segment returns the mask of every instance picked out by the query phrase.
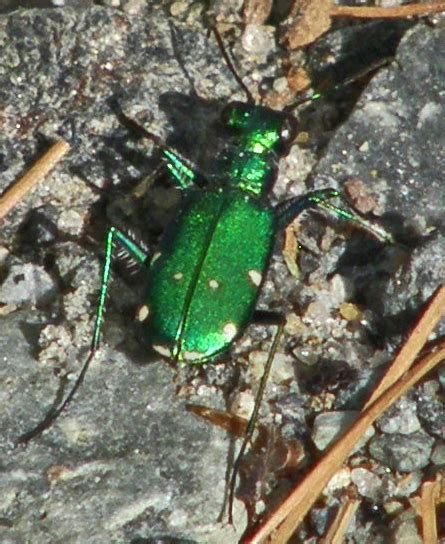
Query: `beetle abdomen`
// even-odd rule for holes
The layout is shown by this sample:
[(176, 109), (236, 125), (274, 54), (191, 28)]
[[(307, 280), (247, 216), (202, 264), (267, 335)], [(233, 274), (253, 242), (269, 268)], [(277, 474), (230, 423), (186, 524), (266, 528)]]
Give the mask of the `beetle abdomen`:
[(230, 347), (236, 337), (243, 332), (253, 313), (274, 240), (274, 211), (264, 207), (257, 201), (236, 190), (192, 192), (186, 197), (178, 217), (167, 230), (160, 244), (160, 253), (154, 255), (150, 269), (145, 316), (147, 339), (156, 351), (170, 358), (197, 364), (207, 361)]

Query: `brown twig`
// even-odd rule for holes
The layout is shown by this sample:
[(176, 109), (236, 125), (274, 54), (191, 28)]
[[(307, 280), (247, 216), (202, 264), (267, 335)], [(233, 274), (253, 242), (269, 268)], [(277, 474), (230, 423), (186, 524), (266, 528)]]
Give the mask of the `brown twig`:
[(344, 535), (348, 528), (352, 519), (356, 512), (361, 502), (357, 499), (347, 498), (340, 507), (334, 520), (330, 527), (328, 532), (321, 542), (324, 544), (341, 544), (344, 540)]
[(67, 153), (70, 148), (69, 144), (63, 140), (59, 140), (31, 167), (24, 176), (23, 176), (10, 188), (6, 192), (0, 199), (0, 221), (23, 199), (26, 194), (34, 190), (36, 187), (62, 158)]
[(437, 522), (436, 515), (437, 501), (439, 497), (441, 482), (441, 477), (439, 474), (435, 481), (431, 481), (425, 482), (422, 486), (420, 505), (420, 510), (422, 521), (422, 542), (425, 544), (436, 544), (438, 541)]
[(394, 7), (368, 7), (340, 6), (332, 5), (330, 9), (330, 15), (334, 17), (367, 18), (373, 19), (378, 18), (392, 19), (394, 18), (419, 17), (426, 16), (445, 11), (445, 2), (432, 2), (434, 3), (411, 4)]

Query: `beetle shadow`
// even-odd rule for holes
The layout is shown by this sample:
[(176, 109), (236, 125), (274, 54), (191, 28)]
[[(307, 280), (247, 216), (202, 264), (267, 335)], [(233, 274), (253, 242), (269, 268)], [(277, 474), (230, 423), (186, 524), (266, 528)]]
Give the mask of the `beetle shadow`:
[[(387, 294), (396, 273), (403, 275), (408, 265), (413, 251), (427, 242), (431, 236), (421, 236), (409, 228), (403, 227), (405, 223), (404, 218), (399, 213), (391, 212), (381, 216), (381, 222), (385, 229), (393, 235), (394, 243), (382, 243), (360, 231), (356, 231), (347, 238), (345, 250), (341, 256), (334, 271), (330, 276), (338, 274), (344, 277), (351, 293), (350, 301), (368, 310), (374, 318), (370, 323), (366, 332), (371, 343), (378, 349), (383, 349), (387, 343), (395, 340), (410, 329), (418, 315), (419, 308), (405, 308), (395, 314), (388, 315), (388, 305)], [(401, 292), (405, 287), (401, 281), (398, 288)]]
[(230, 133), (221, 121), (222, 111), (227, 104), (217, 100), (205, 100), (196, 95), (186, 95), (175, 92), (169, 92), (162, 95), (159, 100), (160, 109), (164, 112), (172, 129), (165, 143), (176, 150), (195, 167), (198, 172), (211, 184), (213, 179), (218, 176), (218, 166), (214, 157), (220, 152), (222, 147), (227, 146)]

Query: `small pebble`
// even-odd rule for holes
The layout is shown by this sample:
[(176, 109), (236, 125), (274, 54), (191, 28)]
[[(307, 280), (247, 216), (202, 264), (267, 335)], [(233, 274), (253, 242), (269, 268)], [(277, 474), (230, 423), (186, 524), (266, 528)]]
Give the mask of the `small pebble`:
[(411, 472), (413, 473), (399, 475), (397, 480), (396, 485), (392, 493), (395, 497), (402, 498), (408, 497), (415, 493), (419, 488), (422, 482), (422, 474), (419, 470), (418, 472)]
[(240, 391), (233, 398), (231, 405), (231, 412), (236, 415), (245, 419), (249, 419), (254, 407), (255, 401), (254, 395), (249, 391), (244, 392)]
[(410, 434), (419, 431), (421, 427), (416, 411), (416, 403), (408, 400), (409, 399), (403, 399), (393, 407), (378, 420), (377, 425), (382, 432), (390, 434), (398, 433), (403, 434)]
[(372, 472), (364, 468), (357, 468), (352, 470), (351, 474), (351, 478), (352, 482), (356, 485), (358, 493), (362, 496), (373, 500), (377, 500), (382, 490), (382, 483), (379, 477)]
[(75, 210), (71, 209), (70, 210), (66, 210), (61, 213), (58, 219), (57, 225), (58, 229), (74, 236), (80, 235), (83, 229), (84, 225), (84, 217), (79, 213)]
[(185, 2), (181, 1), (176, 1), (171, 4), (170, 9), (170, 13), (173, 17), (177, 17), (183, 14), (187, 10), (188, 6), (189, 5)]
[(394, 544), (422, 544), (422, 541), (419, 535), (416, 522), (413, 518), (402, 522), (398, 525), (394, 531), (392, 536), (394, 537), (389, 540)]
[(393, 469), (402, 472), (410, 472), (425, 467), (429, 462), (434, 439), (425, 433), (421, 432), (417, 432), (410, 435), (396, 434), (386, 435), (375, 437), (369, 446), (369, 450), (372, 457)]
[(145, 7), (145, 0), (127, 0), (127, 1), (123, 7), (124, 11), (130, 15), (136, 15), (142, 13)]
[(436, 465), (445, 465), (445, 444), (437, 444), (435, 448), (433, 450), (431, 457), (431, 461)]
[(7, 276), (0, 288), (0, 303), (19, 306), (28, 303), (34, 304), (46, 302), (54, 297), (56, 290), (56, 286), (51, 276), (45, 271), (43, 267), (29, 263), (24, 264), (19, 264), (11, 266)]
[(242, 44), (245, 51), (258, 56), (266, 56), (272, 51), (275, 46), (274, 33), (274, 28), (263, 25), (248, 24), (245, 29), (242, 38)]
[(332, 494), (339, 489), (343, 489), (349, 486), (351, 482), (351, 473), (350, 469), (345, 467), (338, 470), (331, 479), (325, 488), (323, 493), (328, 496)]
[[(341, 436), (345, 431), (349, 429), (352, 424), (358, 417), (358, 412), (354, 411), (334, 411), (320, 414), (315, 418), (313, 429), (312, 439), (319, 451), (323, 451)], [(374, 431), (372, 426), (369, 431), (365, 434), (364, 441), (366, 442), (373, 435)], [(364, 443), (359, 443), (358, 448), (362, 446)]]
[[(281, 353), (276, 353), (273, 362), (270, 373), (269, 383), (281, 384), (295, 379), (295, 372), (293, 364), (293, 358)], [(262, 378), (265, 365), (269, 356), (268, 352), (254, 350), (249, 356), (249, 373), (252, 377), (254, 379), (258, 381)]]

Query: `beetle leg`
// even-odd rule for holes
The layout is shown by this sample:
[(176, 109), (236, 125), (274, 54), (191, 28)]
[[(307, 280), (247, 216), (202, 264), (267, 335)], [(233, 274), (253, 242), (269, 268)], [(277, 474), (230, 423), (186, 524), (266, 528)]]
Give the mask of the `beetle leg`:
[(113, 254), (113, 250), (117, 244), (123, 250), (141, 266), (145, 266), (148, 262), (148, 256), (138, 244), (131, 238), (123, 233), (115, 227), (111, 227), (108, 232), (105, 243), (105, 255), (103, 267), (99, 300), (97, 305), (95, 327), (94, 325), (93, 339), (91, 349), (94, 353), (97, 349), (99, 344), (100, 334), (104, 319), (104, 315), (105, 303), (108, 291), (111, 271), (111, 265)]
[(198, 180), (198, 176), (195, 170), (191, 168), (190, 163), (176, 152), (164, 146), (163, 145), (162, 150), (163, 157), (166, 163), (166, 166), (179, 189), (184, 190), (188, 189), (194, 185), (202, 185)]
[[(358, 227), (367, 232), (381, 242), (391, 244), (395, 243), (394, 237), (381, 226), (362, 217), (352, 210), (337, 207), (330, 202), (329, 201), (319, 202), (318, 206), (322, 208), (332, 215), (343, 220), (353, 223)], [(343, 200), (344, 200), (343, 196), (339, 195)]]
[(115, 245), (118, 245), (125, 251), (140, 265), (146, 265), (148, 262), (148, 256), (138, 244), (128, 236), (124, 234), (113, 226), (108, 231), (105, 244), (105, 254), (99, 299), (97, 307), (95, 324), (92, 343), (88, 357), (83, 366), (80, 373), (65, 400), (59, 406), (53, 405), (42, 421), (32, 429), (22, 435), (17, 439), (16, 444), (25, 444), (51, 426), (56, 419), (66, 408), (69, 404), (82, 383), (92, 360), (97, 350), (99, 343), (100, 333), (103, 323), (104, 310), (110, 277), (112, 256)]
[(275, 208), (278, 220), (278, 228), (280, 229), (284, 228), (297, 218), (302, 212), (310, 208), (323, 207), (327, 200), (334, 198), (338, 198), (340, 194), (339, 190), (331, 189), (326, 189), (307, 193), (301, 196), (292, 198), (278, 204)]
[(311, 208), (320, 208), (337, 217), (346, 221), (353, 223), (364, 230), (368, 232), (382, 242), (389, 243), (395, 242), (392, 235), (378, 225), (372, 223), (359, 215), (354, 211), (338, 207), (330, 202), (331, 199), (336, 198), (344, 199), (339, 191), (335, 189), (325, 189), (323, 190), (313, 191), (298, 197), (290, 199), (279, 204), (275, 208), (278, 220), (278, 228), (283, 229), (288, 225), (305, 210)]
[(254, 320), (266, 325), (275, 325), (277, 328), (260, 383), (258, 391), (256, 395), (254, 407), (247, 426), (244, 438), (237, 456), (233, 465), (232, 473), (229, 484), (228, 513), (228, 518), (229, 524), (233, 524), (233, 504), (237, 474), (246, 449), (251, 440), (255, 427), (264, 393), (272, 365), (279, 342), (284, 330), (285, 322), (285, 317), (281, 314), (274, 312), (263, 311), (257, 310), (254, 314)]
[(193, 185), (204, 186), (206, 183), (203, 176), (198, 173), (192, 166), (192, 163), (174, 149), (170, 147), (158, 136), (139, 124), (133, 119), (129, 117), (121, 110), (119, 106), (115, 104), (116, 113), (119, 119), (126, 127), (140, 136), (151, 140), (156, 146), (160, 148), (167, 167), (175, 183), (179, 189), (184, 190), (191, 188)]

